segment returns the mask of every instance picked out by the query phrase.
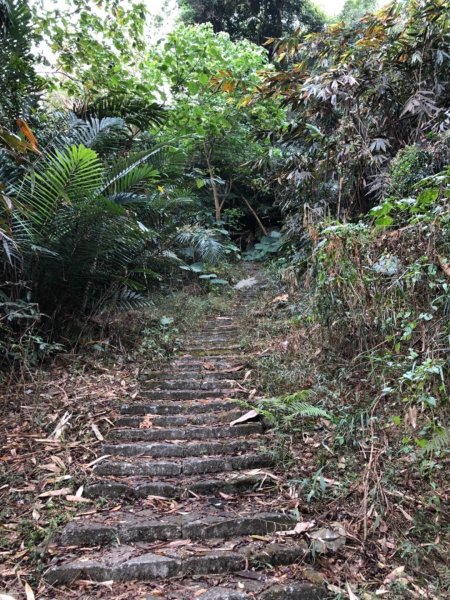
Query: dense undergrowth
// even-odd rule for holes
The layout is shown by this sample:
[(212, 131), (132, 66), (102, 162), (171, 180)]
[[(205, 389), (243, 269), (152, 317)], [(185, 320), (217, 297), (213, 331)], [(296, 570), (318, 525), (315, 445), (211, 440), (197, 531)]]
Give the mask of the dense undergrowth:
[[(353, 533), (364, 542), (366, 567), (376, 559), (381, 573), (395, 565), (405, 567), (414, 579), (402, 578), (391, 590), (392, 598), (414, 597), (414, 585), (424, 586), (429, 597), (446, 597), (450, 575), (446, 563), (450, 541), (446, 527), (448, 520), (448, 401), (449, 367), (448, 356), (450, 295), (448, 266), (444, 256), (448, 256), (450, 229), (448, 176), (446, 172), (420, 182), (415, 199), (390, 199), (373, 209), (370, 217), (358, 223), (324, 223), (313, 232), (315, 241), (305, 277), (299, 283), (292, 279), (292, 265), (274, 264), (273, 275), (285, 291), (268, 307), (259, 345), (267, 350), (256, 362), (256, 377), (263, 391), (275, 399), (262, 401), (259, 408), (276, 424), (279, 458), (289, 462), (290, 449), (316, 433), (310, 419), (321, 417), (320, 451), (315, 453), (315, 472), (308, 477), (294, 481), (314, 515), (326, 512), (353, 523)], [(371, 589), (369, 581), (359, 589)]]

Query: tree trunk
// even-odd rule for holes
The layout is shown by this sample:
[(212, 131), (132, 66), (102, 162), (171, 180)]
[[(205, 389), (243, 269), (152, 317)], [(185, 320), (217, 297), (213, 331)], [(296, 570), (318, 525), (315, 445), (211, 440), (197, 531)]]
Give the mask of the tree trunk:
[(216, 183), (214, 179), (213, 169), (211, 161), (212, 147), (205, 142), (204, 145), (205, 156), (209, 174), (214, 202), (215, 212), (215, 218), (217, 222), (221, 222), (221, 217), (222, 207)]

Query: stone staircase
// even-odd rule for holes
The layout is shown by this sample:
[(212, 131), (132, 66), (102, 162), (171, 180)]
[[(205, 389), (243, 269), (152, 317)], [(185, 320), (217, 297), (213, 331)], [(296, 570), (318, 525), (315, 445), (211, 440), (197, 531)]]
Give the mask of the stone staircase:
[[(199, 596), (202, 600), (241, 600), (251, 598), (266, 600), (312, 600), (325, 597), (322, 588), (287, 574), (282, 585), (273, 570), (283, 565), (301, 566), (309, 553), (304, 541), (279, 535), (283, 531), (292, 530), (298, 520), (277, 493), (277, 480), (270, 471), (275, 466), (272, 454), (266, 447), (263, 426), (260, 421), (230, 424), (248, 410), (241, 402), (249, 396), (244, 379), (246, 358), (241, 352), (239, 323), (247, 306), (260, 292), (256, 286), (236, 292), (235, 305), (228, 317), (209, 318), (180, 354), (162, 371), (145, 373), (139, 401), (122, 407), (121, 414), (99, 454), (107, 458), (99, 461), (85, 493), (90, 498), (120, 499), (123, 505), (119, 511), (100, 511), (93, 515), (80, 516), (65, 527), (58, 537), (58, 554), (45, 576), (49, 584), (70, 586), (77, 580), (136, 582), (177, 578), (187, 582), (204, 576), (208, 591)], [(210, 587), (208, 576), (221, 573), (226, 577), (224, 585)], [(193, 597), (186, 586), (186, 595), (163, 596), (188, 600)], [(178, 501), (179, 507), (176, 511), (168, 500)], [(277, 510), (257, 509), (269, 505)]]

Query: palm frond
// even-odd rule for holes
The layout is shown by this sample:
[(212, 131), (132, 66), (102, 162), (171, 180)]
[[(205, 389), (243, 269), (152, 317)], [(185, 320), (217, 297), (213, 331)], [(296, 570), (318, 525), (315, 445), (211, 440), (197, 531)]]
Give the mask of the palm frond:
[(191, 249), (197, 257), (204, 261), (214, 264), (218, 263), (225, 253), (226, 249), (218, 238), (218, 233), (214, 230), (206, 229), (198, 227), (187, 227), (177, 233), (176, 240), (180, 245)]
[(120, 117), (127, 123), (141, 129), (146, 129), (151, 126), (161, 125), (164, 121), (166, 116), (166, 111), (162, 106), (156, 103), (149, 103), (146, 99), (136, 96), (116, 94), (98, 98), (92, 102), (87, 103), (81, 100), (74, 103), (73, 110), (80, 118), (96, 117), (98, 119), (102, 119), (106, 117)]
[(102, 165), (96, 152), (82, 145), (77, 146), (71, 146), (62, 151), (58, 151), (48, 156), (44, 169), (34, 171), (26, 178), (25, 185), (17, 190), (17, 196), (23, 210), (34, 223), (41, 224), (52, 216), (59, 203), (70, 204), (89, 197), (97, 192), (102, 178)]

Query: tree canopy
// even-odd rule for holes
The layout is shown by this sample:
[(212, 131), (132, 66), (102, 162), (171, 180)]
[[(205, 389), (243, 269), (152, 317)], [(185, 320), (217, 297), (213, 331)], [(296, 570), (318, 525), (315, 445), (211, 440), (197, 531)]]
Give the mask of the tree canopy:
[(264, 44), (267, 39), (280, 37), (302, 27), (308, 31), (317, 31), (322, 29), (325, 21), (323, 13), (309, 0), (241, 0), (237, 2), (231, 2), (227, 0), (215, 0), (211, 1), (197, 0), (183, 0), (181, 5), (184, 10), (183, 17), (187, 22), (200, 23), (210, 22), (215, 32), (228, 32), (232, 40), (247, 39), (259, 45)]

